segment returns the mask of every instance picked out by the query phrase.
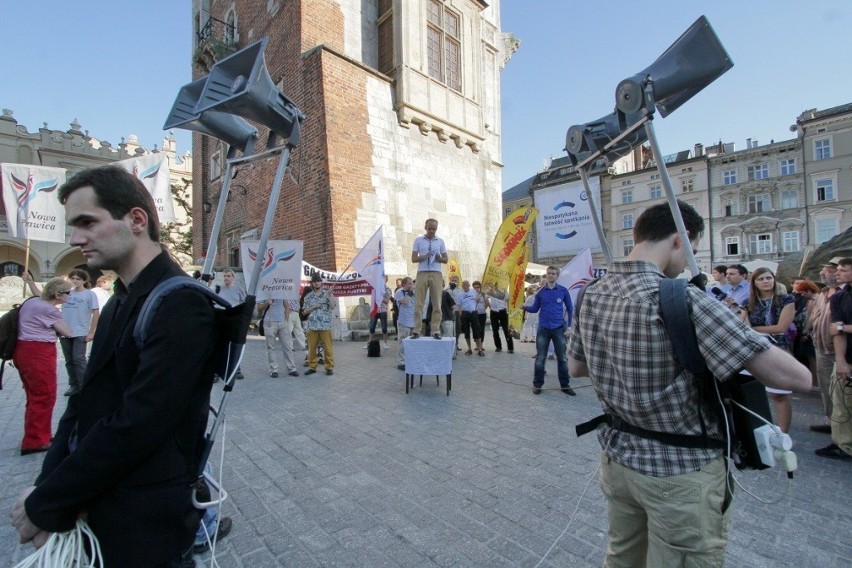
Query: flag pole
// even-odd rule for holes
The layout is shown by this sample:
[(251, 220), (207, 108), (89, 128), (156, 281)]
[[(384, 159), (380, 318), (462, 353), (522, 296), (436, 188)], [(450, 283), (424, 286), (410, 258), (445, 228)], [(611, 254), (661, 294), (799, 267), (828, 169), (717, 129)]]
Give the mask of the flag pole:
[[(352, 265), (354, 261), (358, 256), (357, 253), (350, 261), (346, 267), (339, 273), (329, 289), (330, 292), (333, 292), (334, 287), (339, 283), (340, 279)], [(367, 241), (368, 244), (378, 232), (383, 229), (383, 225), (380, 225)]]
[[(24, 271), (24, 276), (27, 276), (29, 269), (30, 244), (29, 236), (26, 240), (25, 258)], [(22, 294), (25, 298), (27, 294), (27, 284), (26, 279), (23, 284), (23, 289)]]

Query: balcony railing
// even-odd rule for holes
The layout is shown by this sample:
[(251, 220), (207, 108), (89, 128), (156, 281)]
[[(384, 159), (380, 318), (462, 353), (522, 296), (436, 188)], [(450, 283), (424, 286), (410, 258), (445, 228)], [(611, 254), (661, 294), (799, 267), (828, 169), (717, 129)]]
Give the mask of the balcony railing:
[(197, 34), (197, 38), (198, 42), (196, 52), (196, 59), (200, 62), (212, 56), (213, 60), (217, 61), (237, 51), (236, 32), (235, 26), (216, 18), (210, 17), (205, 24)]

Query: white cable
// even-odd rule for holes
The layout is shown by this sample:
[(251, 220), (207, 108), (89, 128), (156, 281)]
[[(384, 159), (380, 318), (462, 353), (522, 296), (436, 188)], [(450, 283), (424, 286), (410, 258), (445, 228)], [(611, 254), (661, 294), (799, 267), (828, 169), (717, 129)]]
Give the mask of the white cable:
[(793, 481), (788, 476), (784, 492), (775, 500), (767, 500), (762, 498), (747, 490), (733, 474), (732, 476), (737, 486), (745, 493), (761, 503), (769, 505), (777, 504), (778, 503), (785, 499), (788, 494)]
[[(61, 533), (52, 533), (44, 545), (35, 552), (17, 564), (14, 568), (100, 568), (104, 564), (98, 540), (85, 521), (78, 519), (75, 528), (69, 531)], [(92, 554), (91, 560), (86, 553), (84, 545), (85, 540), (89, 543), (89, 549)]]
[[(577, 502), (569, 520), (562, 532), (555, 540), (536, 565), (535, 568), (539, 567), (561, 539), (567, 531), (575, 516), (579, 508), (581, 502), (587, 492), (592, 480), (594, 480), (599, 474), (601, 467), (600, 460), (594, 473), (587, 482), (582, 493)], [(604, 455), (609, 447), (612, 436), (610, 436), (603, 451)]]
[[(730, 495), (731, 499), (730, 507), (733, 505), (734, 495), (730, 483), (731, 479), (735, 479), (731, 470), (731, 463), (733, 460), (731, 444), (731, 434), (729, 426), (729, 422), (726, 408), (720, 394), (718, 381), (714, 380), (714, 386), (717, 397), (722, 413), (725, 431), (726, 448), (725, 461), (726, 474), (725, 475), (725, 481), (726, 495)], [(700, 407), (698, 412), (701, 412)]]

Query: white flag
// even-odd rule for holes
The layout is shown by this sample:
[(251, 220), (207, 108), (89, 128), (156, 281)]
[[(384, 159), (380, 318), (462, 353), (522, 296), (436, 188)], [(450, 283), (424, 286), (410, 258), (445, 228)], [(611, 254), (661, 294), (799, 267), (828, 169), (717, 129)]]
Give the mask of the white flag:
[(168, 223), (176, 220), (170, 182), (170, 176), (167, 157), (163, 154), (149, 154), (149, 155), (118, 161), (116, 165), (135, 175), (143, 184), (152, 196), (156, 205), (160, 223)]
[(65, 181), (65, 169), (29, 165), (0, 163), (3, 198), (7, 220), (8, 231), (10, 236), (42, 241), (66, 243), (65, 212), (57, 197), (57, 190)]
[(576, 303), (577, 295), (581, 289), (590, 283), (594, 278), (593, 264), (591, 250), (590, 248), (585, 248), (563, 267), (557, 280), (558, 283), (567, 288), (572, 299), (572, 303), (576, 308)]
[[(256, 295), (259, 299), (273, 299), (298, 300), (300, 292), (300, 276), (303, 253), (303, 241), (297, 240), (268, 240), (266, 253), (261, 253), (262, 259), (262, 265)], [(251, 290), (251, 278), (258, 255), (258, 240), (241, 240), (241, 262), (246, 280), (247, 289)]]
[(383, 295), (385, 285), (384, 278), (383, 228), (380, 226), (352, 261), (351, 266), (356, 271), (373, 287), (374, 291), (379, 291), (379, 300), (377, 301), (375, 292), (371, 296), (371, 316), (377, 313), (379, 305), (378, 303)]

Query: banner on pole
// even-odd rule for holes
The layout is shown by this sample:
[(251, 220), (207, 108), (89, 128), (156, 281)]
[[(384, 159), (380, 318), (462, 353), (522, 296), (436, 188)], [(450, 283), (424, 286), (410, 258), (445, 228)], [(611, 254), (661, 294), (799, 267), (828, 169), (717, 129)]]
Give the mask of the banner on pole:
[(593, 265), (591, 250), (586, 248), (577, 255), (568, 263), (563, 267), (556, 282), (568, 289), (573, 305), (576, 307), (577, 296), (580, 290), (591, 282), (596, 277)]
[(491, 288), (498, 292), (508, 293), (509, 289), (519, 261), (524, 262), (524, 271), (526, 266), (526, 254), (522, 260), (521, 255), (530, 231), (538, 213), (537, 208), (530, 206), (525, 206), (517, 209), (505, 218), (495, 236), (487, 261), (482, 280), (482, 289), (487, 292)]
[(521, 253), (517, 262), (511, 280), (507, 305), (510, 329), (520, 332), (523, 325), (523, 311), (520, 307), (524, 304), (526, 283), (525, 278), (529, 255), (529, 247), (525, 241), (522, 247)]
[[(265, 299), (299, 300), (301, 288), (300, 284), (301, 278), (300, 272), (303, 253), (303, 241), (295, 240), (269, 240), (267, 244), (267, 251), (259, 253), (263, 256), (263, 262), (257, 288), (257, 297)], [(247, 288), (251, 288), (251, 276), (258, 254), (258, 240), (242, 240), (240, 249), (241, 264), (247, 280), (246, 284)]]
[(156, 206), (160, 223), (175, 222), (174, 203), (171, 188), (170, 175), (167, 157), (163, 154), (151, 154), (143, 156), (117, 161), (115, 164), (136, 176), (143, 184), (152, 196)]
[[(582, 182), (578, 180), (534, 192), (535, 207), (541, 212), (536, 221), (537, 257), (569, 256), (590, 247), (593, 251), (600, 251), (601, 247), (594, 224), (590, 203)], [(589, 186), (600, 209), (600, 177), (589, 178)]]
[(461, 274), (460, 267), (456, 259), (450, 258), (448, 261), (448, 280), (454, 276), (458, 278), (459, 284), (461, 283), (463, 279)]
[[(373, 290), (379, 291), (383, 292), (385, 287), (384, 255), (383, 250), (383, 228), (381, 225), (351, 262), (351, 266), (368, 282)], [(381, 298), (376, 298), (376, 294), (371, 294), (371, 317), (375, 315), (378, 311)]]
[(0, 165), (3, 199), (7, 220), (7, 229), (10, 236), (32, 240), (65, 243), (66, 239), (65, 211), (57, 196), (57, 190), (65, 181), (65, 169), (28, 165), (4, 163)]

